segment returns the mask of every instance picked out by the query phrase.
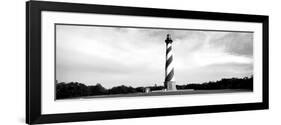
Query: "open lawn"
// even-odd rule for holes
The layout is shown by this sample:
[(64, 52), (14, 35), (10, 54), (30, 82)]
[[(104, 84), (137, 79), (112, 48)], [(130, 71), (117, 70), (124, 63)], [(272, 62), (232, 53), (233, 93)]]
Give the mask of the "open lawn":
[(210, 94), (225, 93), (229, 93), (246, 92), (252, 92), (251, 90), (241, 89), (223, 89), (219, 90), (186, 90), (168, 91), (154, 91), (147, 93), (136, 93), (120, 94), (102, 95), (92, 96), (88, 96), (72, 98), (66, 98), (69, 99), (83, 99), (100, 98), (105, 98), (122, 97), (129, 97), (146, 96), (158, 96), (175, 95), (183, 95), (200, 94)]

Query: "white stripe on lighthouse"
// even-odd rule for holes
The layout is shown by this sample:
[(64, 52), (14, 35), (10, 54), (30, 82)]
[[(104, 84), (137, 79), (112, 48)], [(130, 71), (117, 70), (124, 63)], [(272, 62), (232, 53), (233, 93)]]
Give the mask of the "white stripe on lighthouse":
[[(173, 55), (172, 48), (171, 51), (167, 54), (166, 59), (167, 59), (171, 56)], [(170, 43), (167, 48), (168, 50), (169, 46), (172, 47)]]

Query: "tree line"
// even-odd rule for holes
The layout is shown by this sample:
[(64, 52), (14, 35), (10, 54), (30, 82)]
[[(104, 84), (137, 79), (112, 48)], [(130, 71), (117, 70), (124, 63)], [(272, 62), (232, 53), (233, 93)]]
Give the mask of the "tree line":
[[(99, 83), (95, 85), (88, 85), (88, 86), (82, 83), (74, 82), (67, 83), (63, 82), (59, 83), (56, 83), (56, 99), (72, 98), (76, 97), (89, 96), (102, 95), (119, 94), (136, 93), (140, 93), (145, 92), (145, 89), (148, 88), (151, 90), (149, 91), (162, 90), (166, 88), (163, 86), (157, 86), (157, 85), (145, 87), (136, 87), (136, 88), (129, 86), (122, 85), (113, 87), (109, 89), (107, 89), (100, 84)], [(253, 90), (253, 76), (250, 77), (222, 79), (218, 81), (213, 81), (202, 83), (203, 84), (194, 83), (183, 85), (175, 85), (178, 90), (188, 89), (201, 90), (223, 89), (244, 89)]]
[(177, 89), (186, 89), (203, 90), (221, 89), (244, 89), (253, 90), (253, 76), (250, 77), (238, 78), (236, 78), (222, 79), (218, 81), (213, 81), (207, 82), (200, 84), (193, 83), (185, 85), (176, 85)]
[(70, 98), (86, 96), (102, 95), (111, 94), (124, 94), (131, 93), (144, 92), (145, 87), (140, 87), (134, 88), (130, 86), (127, 86), (123, 85), (114, 87), (110, 89), (107, 89), (105, 88), (100, 84), (93, 85), (87, 86), (84, 84), (76, 82), (72, 82), (68, 83), (61, 82), (56, 84), (56, 99)]

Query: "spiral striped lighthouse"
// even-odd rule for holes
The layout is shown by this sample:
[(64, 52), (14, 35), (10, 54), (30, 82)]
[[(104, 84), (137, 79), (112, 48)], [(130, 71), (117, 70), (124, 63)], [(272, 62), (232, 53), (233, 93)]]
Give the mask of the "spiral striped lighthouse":
[(170, 36), (170, 34), (167, 34), (167, 37), (165, 41), (166, 45), (166, 56), (165, 73), (165, 78), (164, 85), (165, 87), (168, 91), (172, 90), (176, 90), (176, 84), (174, 74), (173, 58), (172, 43), (173, 42)]

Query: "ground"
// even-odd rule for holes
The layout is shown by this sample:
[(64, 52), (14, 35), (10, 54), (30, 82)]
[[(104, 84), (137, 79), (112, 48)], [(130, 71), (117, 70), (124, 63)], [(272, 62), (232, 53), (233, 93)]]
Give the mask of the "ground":
[(219, 90), (186, 90), (168, 91), (157, 91), (146, 93), (137, 93), (121, 94), (105, 95), (89, 96), (74, 98), (66, 98), (69, 99), (82, 99), (99, 98), (104, 98), (121, 97), (128, 97), (145, 96), (155, 96), (172, 95), (180, 95), (197, 94), (209, 94), (226, 93), (244, 92), (252, 92), (251, 90), (239, 89), (223, 89)]

